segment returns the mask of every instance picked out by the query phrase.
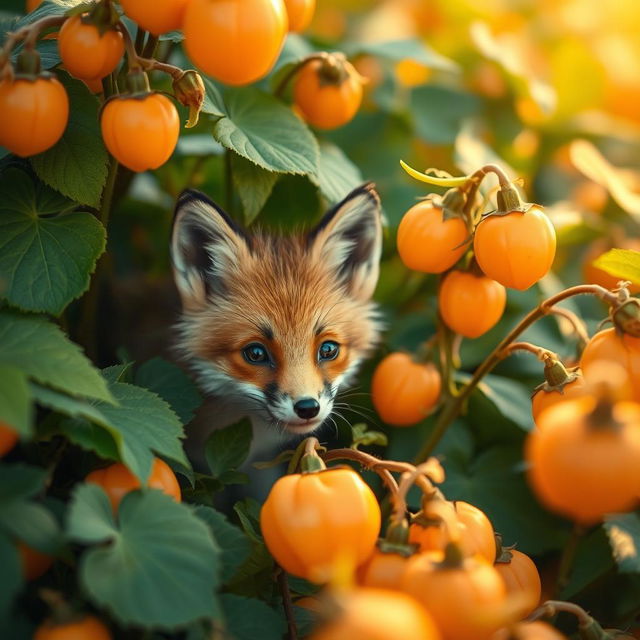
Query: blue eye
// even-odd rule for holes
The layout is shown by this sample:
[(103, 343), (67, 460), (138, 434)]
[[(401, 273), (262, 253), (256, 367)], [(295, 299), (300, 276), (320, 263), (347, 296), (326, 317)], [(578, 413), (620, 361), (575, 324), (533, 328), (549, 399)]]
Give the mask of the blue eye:
[(339, 346), (337, 342), (331, 341), (324, 341), (320, 346), (318, 352), (318, 360), (332, 360), (336, 358), (339, 352)]
[(258, 343), (252, 343), (245, 347), (242, 352), (246, 361), (251, 364), (265, 364), (270, 363), (270, 357), (266, 348), (262, 345)]

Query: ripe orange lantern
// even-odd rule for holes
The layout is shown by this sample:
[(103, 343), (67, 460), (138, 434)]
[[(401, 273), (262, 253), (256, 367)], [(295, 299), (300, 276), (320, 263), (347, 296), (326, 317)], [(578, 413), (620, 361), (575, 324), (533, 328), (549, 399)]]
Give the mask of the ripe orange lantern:
[(340, 611), (338, 617), (322, 627), (310, 636), (310, 640), (398, 640), (440, 640), (441, 636), (430, 615), (412, 598), (403, 593), (384, 589), (360, 588), (344, 594), (334, 594)]
[(126, 15), (136, 22), (139, 26), (156, 36), (174, 30), (181, 29), (188, 0), (119, 0)]
[[(127, 493), (141, 487), (140, 481), (123, 463), (115, 463), (108, 467), (96, 470), (88, 474), (85, 481), (101, 486), (107, 494), (111, 503), (113, 510), (117, 511), (120, 502)], [(163, 460), (156, 458), (153, 463), (152, 469), (147, 484), (150, 488), (159, 489), (179, 502), (181, 501), (181, 491), (176, 477), (172, 470)]]
[(627, 334), (619, 334), (614, 327), (599, 332), (593, 336), (586, 346), (581, 356), (580, 365), (588, 380), (590, 370), (599, 368), (597, 362), (609, 360), (617, 363), (626, 369), (632, 390), (632, 399), (640, 403), (640, 339)]
[(18, 548), (23, 574), (26, 580), (35, 580), (47, 572), (53, 563), (53, 557), (29, 546), (23, 542), (18, 542)]
[(345, 566), (353, 568), (366, 560), (373, 551), (380, 528), (381, 516), (378, 504), (372, 491), (356, 472), (349, 468), (334, 468), (284, 476), (276, 482), (262, 508), (260, 518), (261, 529), (268, 549), (280, 565), (291, 574), (319, 583), (327, 582)]
[(188, 55), (195, 64), (207, 74), (224, 83), (231, 85), (244, 85), (255, 81), (266, 75), (274, 65), (282, 47), (287, 32), (288, 20), (283, 0), (190, 0), (186, 9), (183, 26), (184, 45)]
[(525, 598), (530, 604), (526, 613), (533, 611), (537, 606), (541, 597), (541, 580), (535, 563), (525, 554), (513, 548), (502, 548), (494, 566), (505, 582), (508, 594), (518, 595)]
[(399, 225), (397, 236), (397, 247), (401, 259), (408, 268), (425, 273), (441, 273), (453, 266), (462, 256), (469, 246), (465, 243), (469, 235), (466, 224), (461, 216), (445, 217), (445, 211), (438, 201), (426, 200), (413, 206), (406, 212)]
[(284, 0), (288, 17), (289, 31), (294, 32), (300, 32), (305, 30), (312, 21), (316, 5), (316, 0)]
[(561, 403), (546, 410), (538, 418), (539, 428), (529, 434), (526, 444), (525, 456), (530, 466), (529, 480), (538, 497), (549, 508), (582, 524), (596, 523), (607, 513), (627, 511), (636, 504), (640, 493), (640, 404), (622, 401), (611, 405), (608, 400), (599, 400), (591, 395)]
[(396, 590), (401, 589), (401, 583), (406, 567), (407, 561), (410, 556), (406, 553), (376, 548), (363, 565), (358, 569), (358, 583), (367, 587), (380, 588)]
[(432, 363), (423, 363), (414, 362), (409, 354), (396, 352), (385, 357), (378, 365), (373, 375), (371, 391), (373, 404), (381, 418), (388, 424), (396, 426), (408, 426), (421, 421), (433, 410), (440, 396), (441, 388), (441, 375)]
[(507, 594), (504, 582), (494, 567), (482, 559), (476, 558), (463, 558), (454, 545), (449, 545), (444, 553), (436, 551), (422, 553), (412, 557), (409, 561), (403, 581), (403, 590), (418, 600), (432, 615), (445, 640), (481, 640), (489, 637), (508, 621), (504, 619)]
[(470, 338), (476, 338), (490, 330), (501, 319), (506, 303), (506, 290), (501, 284), (485, 276), (462, 271), (452, 271), (445, 276), (439, 289), (438, 298), (439, 311), (444, 321), (451, 330), (463, 336)]
[(101, 33), (97, 25), (87, 21), (90, 17), (85, 14), (74, 16), (66, 20), (59, 32), (58, 41), (60, 56), (65, 67), (72, 75), (85, 81), (93, 81), (98, 80), (110, 74), (116, 68), (124, 53), (124, 46), (122, 34), (114, 29), (108, 29)]
[[(460, 536), (459, 542), (462, 553), (466, 556), (481, 555), (488, 563), (493, 563), (496, 556), (496, 547), (493, 526), (483, 511), (465, 501), (455, 501), (450, 503), (453, 507), (457, 517)], [(427, 551), (444, 550), (449, 541), (445, 526), (440, 522), (435, 522), (426, 526), (419, 523), (412, 524), (410, 530), (409, 541), (420, 546), (421, 551)]]
[(16, 155), (24, 157), (31, 156), (45, 151), (57, 143), (62, 136), (67, 125), (69, 110), (69, 101), (64, 87), (52, 74), (40, 73), (40, 62), (38, 53), (23, 50), (19, 57), (15, 78), (0, 80), (0, 144)]
[(556, 247), (556, 234), (553, 226), (540, 207), (532, 205), (521, 210), (513, 209), (488, 215), (476, 227), (474, 238), (474, 250), (476, 259), (483, 272), (489, 277), (507, 287), (525, 291), (548, 273), (554, 260)]
[(15, 446), (19, 438), (17, 432), (7, 423), (0, 421), (0, 457), (4, 456), (7, 453)]
[(160, 93), (150, 92), (145, 74), (130, 74), (130, 86), (133, 92), (112, 98), (104, 106), (101, 117), (101, 126), (103, 139), (108, 150), (125, 167), (137, 172), (158, 168), (168, 160), (176, 146), (179, 134), (180, 126), (178, 113), (170, 99)]
[(326, 54), (322, 60), (310, 60), (298, 71), (293, 88), (294, 104), (305, 121), (317, 128), (326, 130), (338, 128), (351, 120), (357, 112), (362, 101), (362, 78), (350, 62), (341, 54)]
[(62, 622), (57, 622), (53, 620), (48, 620), (41, 624), (36, 630), (33, 636), (33, 640), (112, 640), (112, 636), (108, 629), (97, 617), (88, 615), (81, 618)]

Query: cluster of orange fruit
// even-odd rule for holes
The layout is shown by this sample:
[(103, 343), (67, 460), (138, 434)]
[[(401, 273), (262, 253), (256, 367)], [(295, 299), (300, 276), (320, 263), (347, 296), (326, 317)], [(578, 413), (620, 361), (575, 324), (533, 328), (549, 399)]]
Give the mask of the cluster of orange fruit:
[[(88, 12), (72, 14), (64, 21), (57, 36), (62, 65), (72, 76), (85, 82), (94, 93), (102, 93), (102, 81), (119, 67), (126, 49), (128, 53), (130, 72), (125, 93), (112, 95), (101, 108), (102, 137), (108, 150), (121, 164), (136, 172), (158, 168), (168, 160), (176, 146), (180, 128), (178, 112), (168, 96), (151, 90), (126, 28), (110, 0), (98, 0)], [(231, 0), (221, 3), (204, 0), (119, 0), (124, 13), (154, 37), (175, 30), (183, 30), (185, 50), (196, 66), (215, 79), (229, 85), (246, 85), (263, 77), (274, 67), (288, 31), (300, 31), (307, 27), (314, 14), (315, 0)], [(39, 56), (30, 43), (19, 57), (14, 71), (6, 60), (0, 71), (0, 143), (14, 153), (24, 157), (44, 152), (58, 142), (66, 129), (69, 117), (69, 99), (63, 86), (53, 74), (41, 72)], [(362, 80), (352, 65), (340, 54), (321, 54), (304, 59), (295, 70), (294, 109), (308, 122), (318, 128), (329, 129), (341, 126), (353, 118), (362, 101)], [(187, 72), (183, 78), (174, 66), (175, 71), (173, 88), (176, 99), (186, 106), (202, 105), (206, 88), (198, 74)]]
[(538, 605), (541, 595), (541, 580), (535, 565), (528, 556), (512, 548), (502, 548), (489, 519), (479, 508), (464, 502), (448, 502), (437, 489), (430, 495), (425, 492), (421, 511), (412, 517), (410, 526), (402, 510), (399, 518), (393, 515), (384, 539), (377, 540), (381, 523), (381, 511), (374, 494), (356, 471), (346, 467), (324, 469), (322, 464), (306, 467), (304, 457), (301, 466), (303, 472), (285, 476), (275, 484), (262, 509), (261, 526), (266, 545), (278, 563), (289, 573), (329, 587), (317, 597), (300, 599), (296, 604), (317, 611), (324, 622), (312, 636), (313, 640), (413, 638), (424, 640), (481, 640), (520, 620)]

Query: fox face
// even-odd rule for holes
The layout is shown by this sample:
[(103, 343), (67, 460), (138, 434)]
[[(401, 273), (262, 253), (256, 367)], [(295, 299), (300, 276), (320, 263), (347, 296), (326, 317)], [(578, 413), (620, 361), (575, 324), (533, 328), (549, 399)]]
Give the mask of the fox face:
[(378, 277), (382, 237), (379, 199), (371, 183), (355, 190), (325, 214), (318, 225), (307, 234), (283, 237), (261, 233), (250, 234), (236, 225), (223, 210), (197, 191), (185, 191), (177, 202), (171, 248), (174, 278), (182, 300), (183, 311), (178, 328), (177, 349), (204, 392), (255, 420), (298, 435), (311, 432), (329, 418), (339, 387), (346, 382), (377, 342), (380, 328), (377, 310), (371, 299)]

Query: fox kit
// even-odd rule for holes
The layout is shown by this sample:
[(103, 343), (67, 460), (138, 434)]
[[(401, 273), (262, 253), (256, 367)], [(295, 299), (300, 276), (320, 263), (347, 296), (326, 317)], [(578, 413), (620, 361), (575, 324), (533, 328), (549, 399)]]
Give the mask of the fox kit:
[[(303, 435), (314, 431), (330, 416), (338, 388), (345, 383), (376, 344), (380, 330), (377, 310), (371, 299), (378, 278), (382, 236), (379, 199), (372, 184), (364, 184), (327, 212), (316, 227), (306, 234), (283, 237), (258, 232), (250, 234), (236, 225), (223, 210), (197, 191), (185, 191), (176, 205), (171, 251), (175, 281), (182, 300), (183, 311), (178, 326), (177, 346), (180, 356), (193, 373), (203, 392), (211, 399), (205, 431), (231, 424), (248, 415), (254, 427), (254, 441), (259, 438), (255, 430)], [(204, 434), (194, 438), (192, 433), (186, 447), (192, 451), (204, 442)]]

